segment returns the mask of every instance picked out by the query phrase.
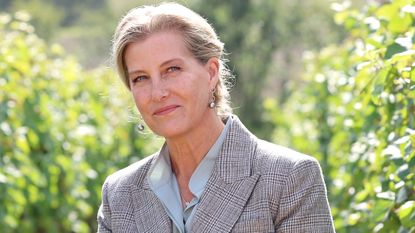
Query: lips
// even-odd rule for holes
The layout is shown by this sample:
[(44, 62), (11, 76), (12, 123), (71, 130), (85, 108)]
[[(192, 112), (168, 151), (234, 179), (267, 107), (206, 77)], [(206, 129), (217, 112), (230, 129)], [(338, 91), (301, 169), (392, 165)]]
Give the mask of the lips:
[(154, 111), (153, 115), (157, 116), (161, 116), (166, 115), (174, 111), (179, 107), (181, 106), (178, 105), (169, 105), (158, 109), (155, 111)]

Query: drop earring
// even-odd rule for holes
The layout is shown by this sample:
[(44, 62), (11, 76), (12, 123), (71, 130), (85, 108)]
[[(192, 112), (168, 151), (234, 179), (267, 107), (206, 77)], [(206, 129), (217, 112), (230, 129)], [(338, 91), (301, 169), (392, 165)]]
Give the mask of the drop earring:
[(139, 132), (143, 132), (145, 128), (144, 124), (142, 123), (143, 121), (143, 119), (141, 115), (140, 116), (140, 121), (136, 126), (136, 128)]
[(215, 90), (216, 92), (215, 88), (211, 90), (211, 94), (212, 96), (210, 101), (209, 102), (209, 106), (208, 104), (209, 108), (213, 109), (214, 108), (215, 108), (216, 105), (215, 100), (216, 100), (215, 95)]
[(138, 123), (136, 127), (137, 129), (137, 130), (141, 132), (144, 131), (145, 127), (143, 124), (139, 123), (139, 125)]

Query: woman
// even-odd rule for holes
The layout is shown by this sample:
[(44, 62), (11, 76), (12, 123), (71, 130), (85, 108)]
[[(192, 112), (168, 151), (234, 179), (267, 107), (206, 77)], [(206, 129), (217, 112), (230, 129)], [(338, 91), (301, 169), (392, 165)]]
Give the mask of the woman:
[(143, 120), (153, 132), (165, 138), (165, 143), (160, 151), (109, 176), (103, 186), (102, 204), (98, 214), (98, 232), (328, 232), (334, 232), (332, 220), (327, 200), (325, 187), (318, 161), (308, 156), (258, 139), (247, 130), (236, 116), (232, 115), (228, 102), (227, 78), (231, 77), (223, 62), (223, 44), (207, 21), (193, 11), (174, 3), (166, 3), (158, 6), (146, 6), (131, 10), (119, 23), (114, 38), (113, 51), (120, 76), (131, 92)]

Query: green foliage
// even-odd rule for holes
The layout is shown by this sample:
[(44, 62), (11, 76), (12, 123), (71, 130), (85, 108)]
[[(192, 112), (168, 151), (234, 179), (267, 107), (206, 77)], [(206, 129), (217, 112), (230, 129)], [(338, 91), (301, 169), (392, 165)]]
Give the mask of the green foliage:
[[(111, 37), (119, 16), (123, 13), (115, 12), (108, 5), (108, 1), (94, 0), (14, 0), (3, 7), (0, 6), (0, 10), (8, 12), (25, 11), (31, 15), (31, 23), (34, 27), (37, 35), (48, 42), (56, 42), (63, 46), (66, 51), (76, 56), (82, 66), (89, 68), (97, 67), (107, 61), (109, 52)], [(89, 47), (87, 51), (83, 48)]]
[(283, 107), (278, 107), (274, 100), (268, 99), (264, 103), (268, 116), (277, 126), (274, 136), (275, 141), (292, 146), (300, 150), (318, 157), (321, 161), (328, 185), (328, 192), (336, 227), (338, 232), (415, 232), (415, 45), (415, 5), (413, 0), (397, 0), (381, 5), (367, 5), (360, 11), (350, 8), (347, 3), (333, 4), (333, 8), (337, 11), (335, 18), (336, 22), (344, 26), (349, 33), (349, 37), (341, 44), (327, 47), (317, 53), (306, 53), (306, 70), (304, 74), (304, 83), (297, 83), (292, 86), (293, 94)]
[(153, 150), (148, 144), (150, 136), (138, 136), (128, 120), (128, 108), (131, 104), (126, 95), (122, 96), (112, 77), (116, 75), (104, 68), (88, 72), (82, 71), (78, 63), (72, 58), (64, 56), (62, 48), (57, 45), (48, 45), (33, 33), (33, 27), (27, 23), (28, 15), (20, 12), (12, 16), (5, 14), (0, 15), (0, 41), (1, 47), (0, 68), (0, 232), (96, 232), (96, 214), (101, 198), (100, 192), (102, 183), (107, 175), (148, 154)]
[(301, 54), (304, 49), (311, 47), (318, 48), (337, 39), (339, 30), (334, 30), (336, 27), (332, 18), (332, 13), (327, 6), (328, 0), (300, 1), (283, 0), (263, 1), (233, 0), (224, 1), (220, 0), (201, 1), (194, 0), (192, 8), (208, 19), (213, 25), (224, 42), (229, 53), (230, 66), (236, 75), (236, 81), (232, 91), (232, 101), (235, 111), (246, 125), (262, 138), (269, 138), (273, 130), (273, 124), (262, 117), (264, 110), (262, 104), (264, 96), (278, 96), (282, 103), (285, 95), (289, 94), (284, 92), (285, 83), (289, 80), (298, 78), (298, 68), (301, 64)]

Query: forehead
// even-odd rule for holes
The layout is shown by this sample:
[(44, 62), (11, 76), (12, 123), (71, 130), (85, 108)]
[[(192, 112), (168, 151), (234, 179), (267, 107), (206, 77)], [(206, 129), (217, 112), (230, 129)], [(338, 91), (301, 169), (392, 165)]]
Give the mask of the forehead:
[(135, 54), (139, 54), (142, 56), (152, 56), (157, 55), (162, 56), (175, 55), (173, 54), (191, 56), (191, 53), (186, 45), (185, 38), (181, 33), (174, 30), (168, 30), (164, 31), (161, 31), (150, 34), (145, 37), (144, 38), (131, 43), (127, 47), (125, 53), (127, 59), (127, 55), (132, 52)]

